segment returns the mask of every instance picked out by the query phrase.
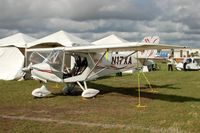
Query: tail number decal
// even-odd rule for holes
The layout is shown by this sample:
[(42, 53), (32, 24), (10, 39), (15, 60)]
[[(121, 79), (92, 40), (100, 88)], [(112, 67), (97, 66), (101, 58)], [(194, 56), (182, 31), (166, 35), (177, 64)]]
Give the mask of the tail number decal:
[(127, 65), (132, 64), (132, 60), (130, 55), (130, 57), (116, 56), (112, 56), (112, 59), (111, 64), (114, 65)]

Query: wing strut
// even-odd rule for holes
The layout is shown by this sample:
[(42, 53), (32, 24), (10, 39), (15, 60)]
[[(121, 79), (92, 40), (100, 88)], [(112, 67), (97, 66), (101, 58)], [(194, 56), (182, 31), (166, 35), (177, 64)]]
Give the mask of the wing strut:
[(96, 63), (90, 71), (87, 76), (86, 79), (89, 77), (95, 68), (103, 58), (108, 51), (108, 48), (104, 53)]

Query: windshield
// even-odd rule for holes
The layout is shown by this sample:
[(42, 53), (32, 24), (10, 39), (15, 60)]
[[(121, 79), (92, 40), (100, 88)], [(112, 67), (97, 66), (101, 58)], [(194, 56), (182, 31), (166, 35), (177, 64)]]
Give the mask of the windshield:
[(45, 60), (45, 62), (49, 63), (54, 69), (61, 71), (62, 70), (63, 58), (63, 51), (61, 50), (53, 50)]
[(45, 51), (41, 51), (43, 52), (27, 52), (27, 57), (28, 61), (27, 59), (27, 64), (31, 64), (29, 63), (35, 64), (42, 63), (49, 54), (49, 52)]
[(40, 63), (45, 62), (51, 65), (52, 68), (58, 71), (66, 71), (67, 69), (70, 70), (71, 66), (71, 54), (68, 53), (63, 51), (64, 50), (56, 50), (48, 51), (44, 51), (40, 50), (42, 51), (28, 51), (27, 54), (27, 58), (26, 63), (27, 61), (26, 65), (27, 67), (30, 63), (35, 64), (36, 64)]

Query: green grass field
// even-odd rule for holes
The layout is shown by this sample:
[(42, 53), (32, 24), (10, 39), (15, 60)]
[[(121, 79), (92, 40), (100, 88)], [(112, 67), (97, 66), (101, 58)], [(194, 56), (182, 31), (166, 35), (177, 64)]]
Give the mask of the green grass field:
[(46, 98), (34, 98), (30, 95), (33, 89), (42, 86), (36, 81), (0, 81), (0, 133), (49, 133), (100, 132), (111, 132), (115, 133), (117, 132), (158, 133), (200, 133), (200, 72), (178, 72), (180, 71), (169, 72), (164, 69), (160, 71), (150, 72), (146, 74), (153, 88), (159, 92), (155, 94), (149, 92), (150, 90), (144, 78), (141, 78), (141, 105), (145, 105), (148, 107), (142, 108), (137, 108), (138, 101), (137, 80), (137, 74), (129, 75), (125, 75), (122, 77), (116, 77), (114, 76), (102, 78), (98, 80), (89, 82), (88, 87), (99, 89), (100, 93), (96, 98), (87, 100), (84, 99), (80, 96), (81, 92), (77, 90), (77, 95), (71, 96), (67, 96), (59, 95), (59, 89), (54, 88), (54, 84), (49, 84), (50, 90), (51, 90), (58, 95), (52, 95)]

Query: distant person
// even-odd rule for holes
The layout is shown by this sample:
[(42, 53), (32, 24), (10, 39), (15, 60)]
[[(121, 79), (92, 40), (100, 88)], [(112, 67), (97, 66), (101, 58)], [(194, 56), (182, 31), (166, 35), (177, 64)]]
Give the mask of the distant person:
[(183, 70), (186, 71), (187, 59), (185, 55), (183, 57)]
[(188, 55), (187, 62), (187, 64), (192, 63), (192, 59), (190, 55)]
[(174, 61), (172, 56), (171, 54), (167, 60), (168, 62), (167, 61), (168, 71), (173, 71), (173, 67)]

